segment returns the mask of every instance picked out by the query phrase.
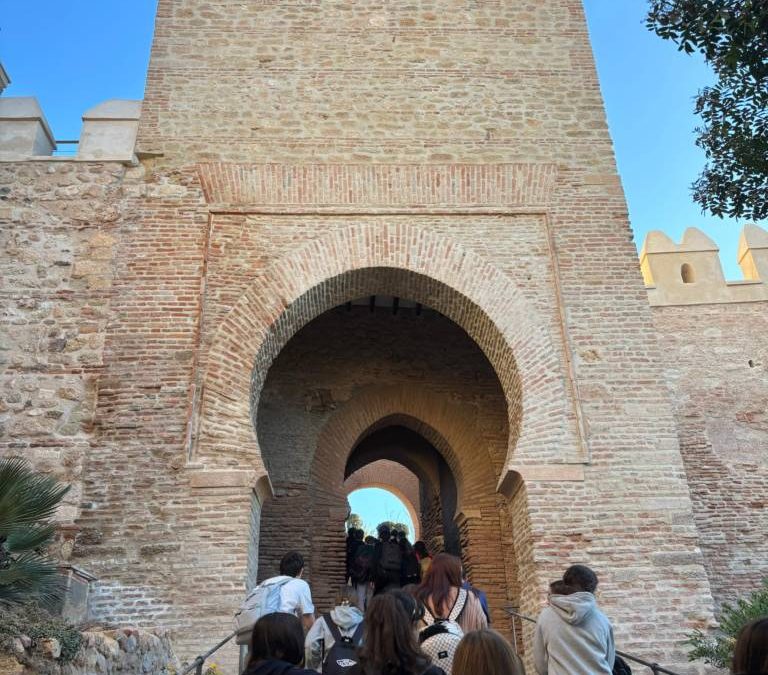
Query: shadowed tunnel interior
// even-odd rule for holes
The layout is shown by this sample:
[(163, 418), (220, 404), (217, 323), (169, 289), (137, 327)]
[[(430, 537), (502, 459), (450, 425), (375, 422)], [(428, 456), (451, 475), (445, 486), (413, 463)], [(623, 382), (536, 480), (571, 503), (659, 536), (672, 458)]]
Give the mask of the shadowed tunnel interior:
[[(371, 463), (384, 459), (396, 462), (407, 468), (419, 479), (420, 495), (420, 508), (422, 516), (421, 529), (426, 539), (430, 540), (432, 550), (439, 548), (460, 556), (460, 541), (458, 529), (454, 521), (457, 505), (456, 483), (452, 471), (440, 453), (420, 434), (403, 426), (394, 425), (374, 431), (362, 439), (349, 456), (345, 470), (345, 479)], [(386, 482), (385, 476), (381, 482)]]

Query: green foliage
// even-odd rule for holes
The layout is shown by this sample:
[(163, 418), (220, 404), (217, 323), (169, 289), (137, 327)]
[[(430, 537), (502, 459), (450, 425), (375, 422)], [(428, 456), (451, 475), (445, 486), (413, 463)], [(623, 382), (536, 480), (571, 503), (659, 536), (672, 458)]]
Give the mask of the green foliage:
[(692, 186), (694, 199), (705, 209), (718, 216), (745, 217), (758, 220), (768, 217), (768, 3), (763, 0), (651, 0), (646, 26), (662, 38), (672, 40), (680, 50), (690, 54), (698, 51), (712, 67), (717, 78), (717, 83), (700, 91), (696, 99), (695, 110), (702, 118), (704, 125), (696, 130), (698, 137), (695, 143), (704, 150), (707, 163), (701, 175)]
[(36, 604), (18, 605), (11, 610), (0, 613), (0, 648), (4, 651), (10, 651), (13, 640), (24, 635), (35, 641), (54, 638), (59, 641), (61, 648), (60, 661), (68, 661), (74, 658), (80, 648), (82, 641), (82, 634), (67, 621), (58, 617), (54, 617)]
[(57, 597), (61, 591), (61, 581), (56, 562), (46, 554), (45, 550), (54, 537), (56, 526), (49, 521), (69, 488), (58, 484), (55, 479), (32, 471), (23, 459), (17, 458), (0, 459), (0, 607), (7, 607), (38, 599), (45, 602)]
[(384, 521), (377, 526), (377, 528), (385, 525), (389, 527), (390, 531), (397, 530), (405, 533), (408, 538), (410, 535), (410, 530), (408, 525), (404, 523), (391, 521)]
[(735, 606), (724, 604), (718, 621), (720, 625), (717, 634), (713, 637), (706, 636), (701, 630), (696, 630), (687, 637), (686, 644), (691, 645), (692, 649), (689, 653), (689, 661), (702, 659), (708, 664), (721, 668), (728, 668), (732, 661), (734, 648), (738, 634), (743, 626), (756, 619), (768, 616), (768, 579), (765, 579), (762, 587), (746, 598), (738, 600)]
[(364, 524), (361, 517), (357, 514), (353, 513), (347, 518), (346, 524), (347, 530), (351, 528), (355, 528), (359, 529), (364, 530)]

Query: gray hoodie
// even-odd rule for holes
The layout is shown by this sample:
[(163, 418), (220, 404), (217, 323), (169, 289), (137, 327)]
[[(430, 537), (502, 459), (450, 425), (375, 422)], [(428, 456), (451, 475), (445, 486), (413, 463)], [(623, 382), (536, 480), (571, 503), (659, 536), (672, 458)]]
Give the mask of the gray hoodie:
[(569, 595), (554, 595), (550, 597), (549, 604), (541, 613), (537, 622), (534, 641), (534, 660), (536, 671), (541, 675), (611, 675), (615, 658), (615, 650), (612, 627), (608, 619), (597, 607), (594, 595), (588, 592), (579, 592)]
[[(334, 643), (334, 639), (323, 615), (315, 621), (307, 635), (305, 641), (305, 668), (312, 669), (322, 673), (323, 644), (324, 640), (324, 651), (326, 655)], [(338, 605), (330, 612), (331, 618), (338, 627), (342, 636), (351, 637), (364, 617), (362, 612), (355, 606), (345, 605)]]

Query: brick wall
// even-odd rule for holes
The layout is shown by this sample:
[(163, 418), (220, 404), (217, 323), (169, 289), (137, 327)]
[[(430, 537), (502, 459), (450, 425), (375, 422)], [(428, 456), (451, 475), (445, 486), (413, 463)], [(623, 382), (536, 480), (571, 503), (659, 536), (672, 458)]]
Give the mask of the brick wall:
[(442, 0), (420, 4), (380, 4), (365, 0), (351, 6), (312, 2), (297, 6), (274, 1), (251, 3), (163, 0), (159, 2), (140, 130), (139, 150), (165, 153), (162, 161), (174, 164), (197, 160), (293, 162), (411, 163), (469, 161), (478, 165), (500, 161), (556, 162), (584, 167), (597, 173), (616, 171), (580, 0), (548, 0), (514, 3), (493, 2), (456, 4)]
[(658, 333), (659, 346), (674, 405), (683, 457), (694, 506), (694, 515), (714, 596), (718, 602), (731, 601), (754, 590), (768, 574), (768, 543), (764, 534), (768, 529), (768, 467), (765, 460), (768, 441), (768, 390), (765, 383), (768, 366), (768, 316), (766, 302), (653, 307), (653, 317)]
[[(82, 498), (83, 467), (94, 441), (97, 379), (104, 366), (104, 343), (110, 312), (115, 250), (119, 240), (122, 195), (121, 182), (125, 170), (120, 164), (51, 162), (0, 163), (0, 295), (3, 299), (0, 320), (0, 455), (22, 455), (36, 468), (72, 485), (57, 516), (69, 525), (79, 516)], [(72, 543), (68, 530), (61, 554), (68, 558)]]

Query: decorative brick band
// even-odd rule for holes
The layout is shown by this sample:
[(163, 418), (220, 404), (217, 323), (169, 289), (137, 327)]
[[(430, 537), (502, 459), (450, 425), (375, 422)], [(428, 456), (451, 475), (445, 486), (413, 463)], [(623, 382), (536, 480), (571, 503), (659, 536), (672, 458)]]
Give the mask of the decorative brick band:
[(381, 165), (325, 164), (302, 165), (205, 163), (197, 167), (208, 204), (231, 205), (265, 205), (335, 207), (394, 207), (444, 206), (451, 207), (520, 206), (546, 206), (552, 199), (557, 169), (555, 164), (503, 164)]

